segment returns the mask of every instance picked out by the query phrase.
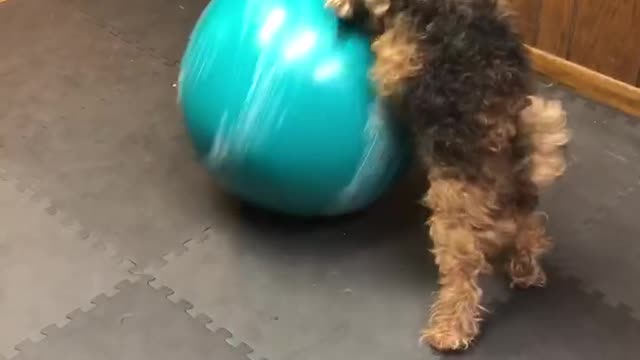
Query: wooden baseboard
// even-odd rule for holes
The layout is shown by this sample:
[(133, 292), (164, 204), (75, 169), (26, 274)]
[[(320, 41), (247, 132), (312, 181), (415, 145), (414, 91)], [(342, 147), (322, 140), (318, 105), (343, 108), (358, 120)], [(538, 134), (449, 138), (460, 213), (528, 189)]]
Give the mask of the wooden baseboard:
[(558, 82), (566, 85), (572, 88), (577, 92), (592, 99), (606, 104), (632, 115), (640, 116), (640, 88), (630, 85), (564, 59), (532, 47), (528, 47), (533, 67), (538, 72)]

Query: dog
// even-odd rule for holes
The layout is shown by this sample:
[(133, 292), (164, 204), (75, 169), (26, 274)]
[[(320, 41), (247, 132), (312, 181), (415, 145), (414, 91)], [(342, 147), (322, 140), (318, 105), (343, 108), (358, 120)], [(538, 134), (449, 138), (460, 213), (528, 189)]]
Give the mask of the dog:
[(344, 22), (363, 26), (373, 37), (371, 49), (376, 59), (370, 73), (379, 95), (398, 111), (412, 132), (416, 151), (428, 174), (424, 203), (431, 211), (427, 222), (433, 246), (432, 252), (439, 270), (439, 290), (420, 340), (441, 351), (464, 350), (470, 346), (479, 333), (483, 309), (481, 305), (482, 290), (478, 284), (479, 275), (491, 273), (495, 265), (504, 266), (514, 288), (543, 287), (547, 280), (539, 259), (552, 245), (545, 231), (546, 216), (536, 210), (540, 191), (553, 183), (566, 169), (565, 148), (570, 139), (565, 112), (559, 102), (545, 100), (533, 94), (533, 77), (526, 49), (513, 24), (514, 17), (504, 0), (323, 0)]

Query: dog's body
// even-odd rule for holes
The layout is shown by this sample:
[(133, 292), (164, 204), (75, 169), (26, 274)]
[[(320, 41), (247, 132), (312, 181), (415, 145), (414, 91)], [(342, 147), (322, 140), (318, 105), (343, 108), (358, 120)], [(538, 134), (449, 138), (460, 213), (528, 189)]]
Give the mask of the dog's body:
[(565, 166), (563, 148), (569, 139), (564, 112), (559, 104), (532, 97), (531, 71), (524, 47), (513, 29), (509, 15), (501, 0), (325, 0), (344, 19), (364, 18), (375, 38), (372, 47), (377, 59), (371, 73), (380, 94), (386, 97), (400, 110), (414, 132), (417, 149), (429, 173), (429, 189), (424, 202), (433, 211), (428, 221), (434, 246), (435, 261), (439, 267), (441, 288), (432, 309), (429, 323), (422, 335), (422, 340), (441, 350), (466, 349), (479, 331), (481, 290), (477, 284), (478, 275), (492, 271), (491, 260), (507, 253), (506, 269), (515, 287), (543, 286), (547, 280), (538, 259), (551, 245), (544, 229), (544, 216), (535, 212), (539, 191), (563, 173)]

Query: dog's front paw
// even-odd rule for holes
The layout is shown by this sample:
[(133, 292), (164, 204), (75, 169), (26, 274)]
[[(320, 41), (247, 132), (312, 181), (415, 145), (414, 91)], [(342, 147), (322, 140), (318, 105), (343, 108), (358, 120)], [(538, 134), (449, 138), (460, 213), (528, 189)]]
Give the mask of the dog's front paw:
[(465, 333), (455, 330), (455, 327), (449, 327), (441, 325), (437, 325), (428, 328), (422, 331), (420, 339), (421, 343), (429, 345), (435, 349), (442, 352), (467, 350), (466, 349), (472, 344), (475, 334)]
[(325, 6), (334, 10), (337, 16), (344, 19), (352, 17), (354, 9), (353, 8), (352, 0), (325, 0)]

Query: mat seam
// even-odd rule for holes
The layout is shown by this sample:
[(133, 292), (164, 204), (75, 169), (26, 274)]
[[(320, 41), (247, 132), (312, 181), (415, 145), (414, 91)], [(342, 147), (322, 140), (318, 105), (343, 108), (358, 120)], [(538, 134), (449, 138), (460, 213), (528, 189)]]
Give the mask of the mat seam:
[[(590, 285), (587, 281), (583, 280), (577, 275), (572, 273), (570, 270), (564, 269), (560, 266), (555, 266), (557, 273), (562, 275), (568, 279), (573, 279), (578, 280), (579, 288), (588, 293), (597, 295), (601, 298), (603, 303), (615, 308), (619, 307), (625, 309), (630, 317), (640, 322), (640, 308), (636, 309), (636, 307), (629, 304), (622, 300), (615, 298), (603, 291), (597, 286), (593, 284)], [(640, 189), (640, 177), (636, 177), (635, 182), (628, 186), (615, 197), (614, 201), (606, 205), (600, 206), (597, 210), (597, 216), (591, 217), (584, 221), (584, 226), (579, 232), (579, 234), (585, 234), (592, 230), (596, 225), (616, 208), (622, 201), (626, 197), (636, 192)]]
[(144, 46), (143, 44), (136, 40), (129, 37), (126, 33), (119, 31), (114, 27), (108, 23), (94, 16), (93, 16), (71, 4), (67, 3), (66, 1), (62, 1), (64, 6), (72, 9), (87, 19), (92, 24), (107, 32), (110, 35), (135, 49), (141, 53), (161, 62), (164, 65), (171, 68), (179, 67), (180, 60), (173, 60), (167, 57), (157, 54), (153, 48)]
[[(215, 314), (209, 314), (205, 311), (199, 311), (196, 305), (189, 303), (192, 307), (187, 311), (193, 318), (202, 317), (207, 319), (206, 327), (211, 331), (216, 331), (220, 329), (228, 332), (230, 336), (227, 339), (227, 343), (235, 347), (241, 347), (247, 349), (246, 355), (249, 360), (267, 360), (267, 357), (263, 356), (247, 343), (236, 338), (230, 330), (223, 324), (217, 324), (215, 321)], [(200, 234), (184, 242), (180, 250), (171, 252), (163, 256), (163, 262), (168, 265), (175, 259), (184, 255), (189, 252), (193, 251), (193, 247), (205, 243), (214, 229), (210, 226), (203, 230)], [(154, 288), (166, 288), (172, 292), (167, 298), (174, 302), (188, 301), (188, 298), (182, 296), (155, 276), (156, 272), (162, 268), (148, 267), (142, 271), (143, 276), (150, 276), (149, 285)]]
[[(595, 113), (597, 118), (610, 119), (617, 118), (621, 121), (628, 121), (632, 116), (626, 114), (605, 104), (594, 101), (574, 92), (569, 88), (561, 84), (556, 83), (552, 83), (549, 90), (550, 96), (559, 98), (564, 103), (573, 103), (580, 107), (584, 107)], [(626, 197), (640, 189), (640, 175), (638, 175), (610, 201), (596, 207), (592, 215), (585, 219), (582, 223), (578, 224), (579, 228), (577, 232), (580, 236), (586, 234), (594, 228), (600, 221), (613, 212)], [(558, 274), (568, 279), (574, 279), (578, 280), (579, 288), (586, 292), (597, 295), (601, 297), (603, 303), (613, 307), (622, 307), (626, 309), (631, 317), (640, 322), (640, 310), (620, 300), (615, 299), (594, 285), (589, 285), (587, 281), (580, 280), (580, 277), (572, 272), (571, 270), (565, 269), (560, 264), (549, 268), (554, 268)]]
[(582, 279), (574, 275), (565, 273), (555, 266), (548, 266), (548, 270), (553, 274), (555, 278), (568, 281), (576, 284), (578, 289), (583, 291), (587, 295), (591, 296), (598, 299), (598, 303), (602, 304), (602, 305), (614, 310), (625, 314), (627, 318), (640, 324), (640, 319), (635, 314), (634, 309), (630, 306), (621, 302), (611, 303), (608, 298), (607, 294), (597, 289), (594, 289), (586, 284)]
[[(116, 267), (128, 274), (124, 280), (130, 280), (138, 277), (131, 272), (133, 264), (118, 255), (114, 248), (94, 235), (72, 217), (62, 211), (50, 200), (35, 190), (29, 185), (10, 175), (6, 169), (0, 167), (0, 181), (7, 182), (29, 202), (37, 208), (43, 211), (44, 215), (53, 217), (54, 221), (73, 237), (73, 241), (77, 241), (78, 245), (85, 246), (91, 251), (102, 254), (110, 262)], [(0, 360), (11, 360), (19, 356), (21, 351), (20, 349), (29, 344), (37, 344), (47, 337), (45, 330), (54, 327), (64, 327), (71, 320), (65, 315), (60, 321), (43, 327), (37, 334), (26, 334), (24, 340), (15, 345), (13, 351), (7, 354), (0, 354)], [(82, 309), (89, 309), (93, 307), (89, 301)], [(118, 281), (122, 281), (121, 277)]]
[(230, 330), (223, 326), (217, 326), (212, 318), (208, 314), (198, 311), (191, 302), (175, 293), (175, 291), (158, 280), (152, 275), (145, 275), (143, 277), (149, 287), (161, 293), (171, 302), (181, 307), (190, 317), (199, 322), (212, 333), (224, 333), (225, 342), (249, 360), (267, 360), (264, 358), (256, 358), (254, 349), (246, 343), (236, 338)]
[[(225, 342), (232, 348), (246, 358), (250, 359), (246, 356), (253, 350), (244, 343), (237, 344), (233, 341), (232, 334), (227, 330), (223, 328), (218, 328), (212, 329), (210, 325), (212, 321), (208, 316), (194, 312), (192, 304), (185, 300), (181, 299), (176, 300), (172, 298), (174, 291), (165, 286), (154, 287), (151, 283), (153, 280), (153, 276), (140, 276), (135, 279), (126, 279), (119, 282), (112, 287), (111, 291), (99, 294), (90, 300), (90, 307), (76, 309), (66, 315), (66, 320), (63, 325), (53, 324), (46, 327), (41, 331), (43, 338), (48, 337), (56, 332), (61, 330), (68, 324), (80, 317), (85, 316), (93, 311), (98, 307), (107, 303), (113, 298), (122, 292), (135, 285), (143, 283), (155, 293), (159, 294), (173, 304), (177, 306), (188, 315), (210, 331), (211, 335), (220, 334), (225, 338)], [(37, 346), (41, 340), (35, 342), (28, 339), (18, 344), (22, 352), (26, 347)], [(16, 355), (8, 360), (19, 360), (20, 352)]]
[[(117, 246), (106, 240), (96, 240), (92, 242), (94, 246), (108, 253), (110, 258), (117, 264), (122, 263), (128, 263), (127, 270), (131, 275), (137, 276), (141, 275), (150, 270), (156, 271), (164, 267), (167, 263), (165, 258), (172, 254), (181, 255), (186, 249), (185, 244), (189, 242), (196, 237), (210, 229), (212, 225), (202, 225), (199, 229), (192, 231), (192, 235), (185, 237), (183, 241), (176, 245), (172, 245), (168, 251), (151, 259), (143, 266), (138, 263), (135, 259)], [(46, 195), (45, 191), (41, 190), (41, 180), (36, 179), (22, 180), (18, 181), (15, 177), (9, 177), (12, 179), (20, 185), (16, 185), (21, 189), (28, 189), (33, 199), (37, 201), (42, 201), (48, 203), (47, 212), (51, 215), (57, 214), (64, 219), (59, 222), (66, 226), (74, 226), (78, 228), (79, 236), (84, 239), (96, 237), (83, 222), (71, 216), (64, 206), (58, 205), (56, 201)], [(4, 173), (7, 178), (10, 171), (0, 167), (0, 177)]]

